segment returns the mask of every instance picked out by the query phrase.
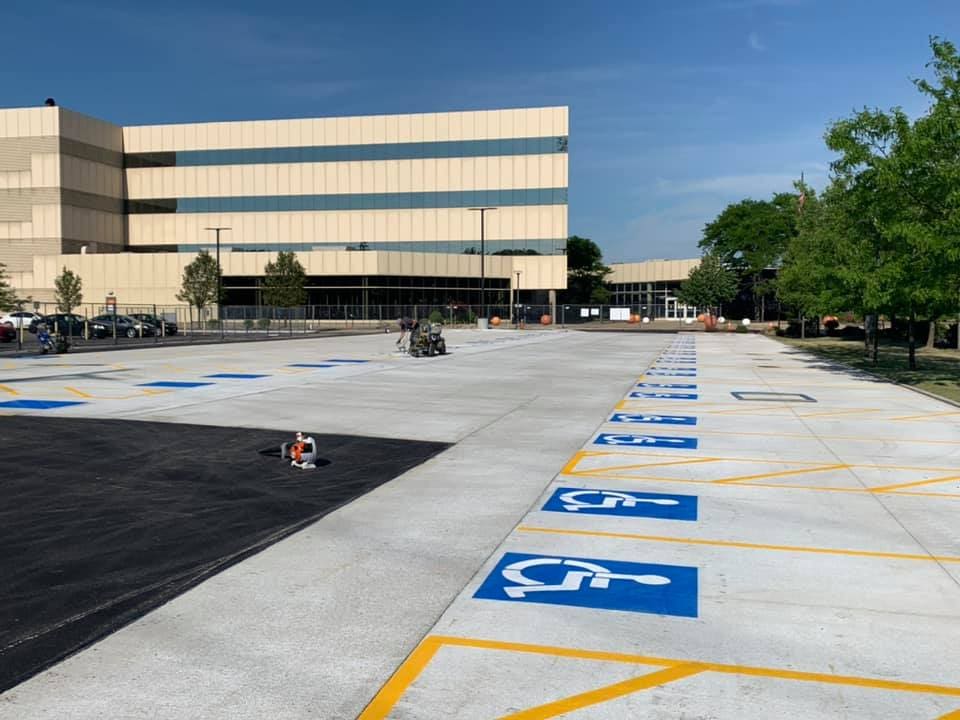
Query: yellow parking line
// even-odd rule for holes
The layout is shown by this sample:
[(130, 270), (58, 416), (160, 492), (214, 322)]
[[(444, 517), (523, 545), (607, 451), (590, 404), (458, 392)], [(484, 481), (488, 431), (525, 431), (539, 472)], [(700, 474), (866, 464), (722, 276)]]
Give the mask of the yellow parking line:
[(0, 391), (16, 396), (19, 395), (19, 392), (10, 387), (6, 385), (0, 385)]
[(858, 408), (856, 409), (852, 409), (840, 410), (798, 414), (797, 416), (802, 418), (821, 417), (849, 414), (859, 414), (877, 412), (879, 412), (883, 409), (877, 408)]
[[(697, 484), (741, 488), (759, 488), (783, 490), (801, 490), (823, 492), (862, 494), (870, 494), (874, 492), (871, 488), (851, 488), (772, 483), (760, 483), (752, 482), (743, 485), (735, 484), (720, 485), (715, 481), (674, 478), (653, 476), (619, 475), (615, 473), (602, 474), (597, 471), (576, 472), (575, 475), (586, 474), (590, 477), (602, 477), (634, 481)], [(914, 492), (897, 490), (884, 493), (891, 495), (929, 498), (933, 497), (960, 500), (960, 494), (931, 492)]]
[(836, 464), (832, 465), (826, 465), (821, 467), (779, 471), (775, 472), (757, 474), (751, 475), (737, 476), (710, 481), (715, 484), (726, 484), (744, 482), (748, 482), (752, 480), (777, 477), (824, 472), (832, 470), (847, 469), (851, 466), (844, 464)]
[(871, 492), (882, 493), (887, 493), (904, 488), (940, 483), (955, 480), (960, 480), (960, 475), (954, 475), (948, 477), (936, 478), (914, 482), (897, 484), (871, 488)]
[(903, 416), (891, 418), (889, 419), (893, 421), (908, 421), (925, 419), (956, 415), (960, 415), (960, 411), (941, 411), (943, 412), (928, 413), (910, 416)]
[(941, 716), (935, 720), (960, 720), (960, 709), (954, 711)]
[(638, 691), (664, 685), (674, 681), (704, 672), (706, 668), (701, 665), (690, 663), (670, 667), (603, 687), (501, 717), (500, 720), (545, 720), (569, 713), (577, 710), (631, 694)]
[(888, 559), (953, 563), (960, 563), (960, 556), (939, 556), (903, 553), (897, 553), (798, 546), (763, 544), (733, 541), (646, 535), (626, 533), (520, 526), (516, 529), (522, 532), (637, 540), (641, 541), (734, 548), (783, 552), (793, 552)]
[[(840, 685), (871, 688), (893, 691), (960, 697), (960, 687), (922, 683), (784, 669), (636, 655), (623, 653), (472, 638), (432, 635), (424, 639), (419, 647), (408, 658), (361, 716), (361, 720), (385, 719), (399, 698), (398, 693), (389, 704), (379, 704), (377, 714), (366, 714), (387, 691), (392, 697), (395, 691), (394, 680), (402, 674), (405, 687), (412, 683), (440, 647), (449, 646), (470, 648), (630, 664), (659, 666), (668, 668), (695, 665), (708, 672)], [(425, 662), (418, 654), (423, 648), (430, 651)], [(413, 677), (408, 677), (414, 668)]]
[(87, 393), (80, 390), (76, 388), (70, 387), (63, 388), (70, 393), (76, 396), (88, 399), (93, 398), (93, 395)]
[(441, 646), (441, 639), (437, 637), (426, 637), (407, 658), (384, 686), (359, 716), (357, 720), (379, 720), (386, 717), (399, 699), (429, 663)]
[[(719, 462), (736, 462), (781, 465), (815, 466), (821, 467), (828, 463), (796, 460), (780, 460), (767, 458), (722, 457), (715, 456), (709, 459)], [(617, 451), (583, 451), (583, 457), (617, 456), (634, 460), (643, 457), (653, 457), (676, 458), (676, 455), (664, 453), (633, 451), (629, 452)], [(927, 466), (907, 466), (865, 463), (851, 463), (849, 467), (864, 468), (902, 470), (912, 470), (942, 472), (957, 472), (955, 467), (950, 468)]]

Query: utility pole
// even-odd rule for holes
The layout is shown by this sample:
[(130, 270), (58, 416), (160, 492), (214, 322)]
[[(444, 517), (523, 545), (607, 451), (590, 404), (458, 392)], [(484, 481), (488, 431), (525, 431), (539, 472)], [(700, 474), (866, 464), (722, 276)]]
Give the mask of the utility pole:
[(221, 227), (208, 227), (204, 230), (215, 232), (216, 242), (217, 285), (217, 296), (216, 298), (218, 310), (218, 325), (220, 329), (221, 340), (224, 340), (224, 330), (221, 303), (222, 305), (222, 269), (220, 263), (220, 235), (221, 231), (228, 231), (232, 228), (220, 226)]
[(515, 270), (514, 273), (516, 275), (515, 292), (515, 301), (513, 306), (514, 324), (519, 326), (518, 306), (520, 305), (520, 298), (519, 294), (520, 288), (520, 277), (523, 271), (519, 270)]
[(480, 252), (481, 256), (480, 279), (480, 290), (482, 317), (486, 319), (487, 315), (485, 279), (485, 213), (488, 211), (495, 211), (499, 208), (493, 207), (480, 207), (476, 208), (468, 208), (469, 211), (475, 211), (480, 213), (481, 223), (481, 245)]

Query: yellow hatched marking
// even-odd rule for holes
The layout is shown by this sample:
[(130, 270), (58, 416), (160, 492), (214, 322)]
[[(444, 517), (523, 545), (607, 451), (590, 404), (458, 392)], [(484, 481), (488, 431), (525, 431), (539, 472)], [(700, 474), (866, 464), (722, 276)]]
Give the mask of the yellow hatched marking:
[(948, 713), (937, 718), (937, 720), (960, 720), (960, 708), (958, 710)]
[(893, 421), (905, 421), (924, 420), (934, 418), (949, 416), (960, 415), (960, 411), (941, 411), (943, 412), (928, 413), (910, 416), (903, 416), (891, 418), (889, 419)]
[(710, 481), (715, 484), (724, 484), (744, 482), (748, 482), (752, 480), (765, 479), (776, 477), (783, 477), (795, 475), (824, 472), (835, 470), (848, 469), (850, 466), (846, 464), (836, 464), (834, 465), (827, 465), (820, 467), (780, 471), (750, 475), (738, 476)]
[(949, 563), (960, 563), (960, 557), (855, 550), (751, 543), (747, 542), (675, 537), (596, 531), (521, 526), (516, 529), (520, 532), (596, 537), (679, 544), (737, 548), (744, 549), (835, 555), (916, 561), (927, 561)]
[(872, 488), (872, 492), (881, 493), (887, 493), (904, 488), (914, 487), (951, 481), (956, 480), (960, 480), (960, 474), (947, 477), (937, 478), (913, 482), (890, 485)]
[(663, 685), (704, 672), (706, 668), (701, 665), (691, 663), (670, 667), (634, 678), (515, 713), (504, 716), (499, 720), (545, 720), (640, 691)]
[[(812, 466), (821, 467), (828, 463), (796, 460), (779, 460), (767, 458), (721, 457), (716, 456), (709, 459), (719, 462), (734, 462), (782, 465)], [(634, 460), (644, 457), (653, 457), (676, 458), (676, 455), (664, 453), (634, 451), (635, 452), (597, 451), (583, 451), (583, 457), (617, 456)], [(907, 466), (865, 463), (850, 464), (850, 467), (901, 470), (911, 470), (941, 472), (956, 472), (956, 468), (950, 468), (926, 466)]]
[(0, 391), (7, 393), (11, 395), (16, 396), (20, 393), (9, 386), (0, 384)]
[(65, 387), (64, 389), (71, 394), (83, 398), (93, 398), (93, 395), (87, 393), (76, 388), (72, 387)]
[[(795, 681), (870, 688), (892, 691), (960, 697), (960, 687), (803, 671), (645, 656), (621, 653), (460, 637), (434, 635), (426, 637), (395, 673), (360, 716), (360, 720), (382, 720), (388, 716), (404, 692), (415, 680), (435, 655), (440, 647), (449, 646), (613, 662), (628, 664), (660, 666), (669, 669), (694, 666), (701, 672), (771, 678)], [(939, 720), (954, 720), (955, 715), (948, 714)]]

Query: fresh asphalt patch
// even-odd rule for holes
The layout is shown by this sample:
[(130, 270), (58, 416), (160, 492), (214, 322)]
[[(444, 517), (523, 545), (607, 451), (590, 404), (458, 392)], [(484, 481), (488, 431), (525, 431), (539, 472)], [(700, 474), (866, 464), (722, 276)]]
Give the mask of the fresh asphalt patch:
[(290, 432), (130, 421), (13, 416), (0, 418), (0, 446), (2, 453), (0, 524), (0, 693), (179, 595), (191, 587), (420, 464), (450, 446), (442, 443), (340, 435), (314, 435), (321, 460), (316, 470), (303, 471), (260, 451), (293, 439)]

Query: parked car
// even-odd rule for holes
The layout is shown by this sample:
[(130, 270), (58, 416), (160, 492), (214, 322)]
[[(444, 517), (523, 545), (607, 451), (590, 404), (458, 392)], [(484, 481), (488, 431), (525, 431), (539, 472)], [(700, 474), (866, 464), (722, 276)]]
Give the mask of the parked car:
[(169, 320), (146, 313), (130, 313), (129, 316), (137, 320), (151, 324), (161, 334), (169, 336), (178, 334), (178, 327), (175, 320)]
[(23, 311), (13, 311), (1, 316), (0, 317), (0, 324), (8, 323), (12, 325), (16, 328), (23, 327), (28, 327), (35, 321), (40, 319), (41, 315), (33, 312)]
[(89, 338), (94, 337), (104, 338), (108, 333), (102, 325), (98, 328), (96, 323), (88, 321), (86, 317), (74, 314), (57, 313), (45, 316), (32, 326), (31, 331), (36, 333), (36, 325), (40, 323), (45, 324), (50, 332), (66, 336)]
[(17, 334), (17, 330), (10, 322), (0, 323), (0, 342), (8, 343), (16, 340)]
[(114, 332), (114, 323), (116, 326), (116, 335), (134, 338), (140, 336), (148, 337), (156, 335), (156, 329), (152, 324), (140, 321), (126, 315), (116, 315), (109, 313), (96, 316), (92, 320), (94, 331), (99, 335), (102, 331), (105, 336), (112, 336)]

